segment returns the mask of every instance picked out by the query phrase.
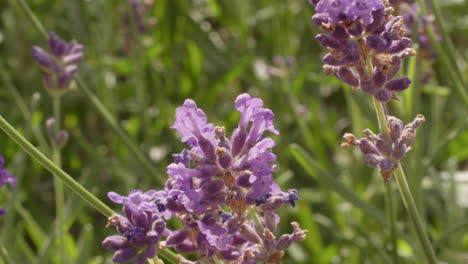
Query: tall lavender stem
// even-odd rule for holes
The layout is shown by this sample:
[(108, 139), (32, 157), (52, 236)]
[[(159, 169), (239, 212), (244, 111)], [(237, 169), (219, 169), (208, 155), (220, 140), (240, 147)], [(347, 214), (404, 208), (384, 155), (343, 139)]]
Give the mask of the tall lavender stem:
[[(81, 90), (97, 110), (104, 120), (113, 129), (123, 142), (129, 149), (135, 157), (136, 159), (149, 174), (154, 176), (157, 181), (162, 184), (164, 182), (163, 177), (156, 168), (155, 168), (147, 155), (143, 154), (139, 147), (133, 141), (119, 124), (115, 117), (110, 112), (100, 100), (87, 85), (77, 72), (75, 79), (77, 83), (77, 87)], [(38, 31), (42, 34), (44, 38), (48, 38), (47, 32), (39, 20), (32, 11), (25, 0), (17, 0), (20, 6), (26, 14)], [(15, 0), (10, 2), (14, 4)]]
[(418, 115), (414, 121), (405, 126), (402, 121), (395, 117), (387, 115), (385, 107), (387, 102), (398, 97), (398, 93), (410, 88), (411, 80), (407, 77), (395, 78), (401, 67), (403, 60), (417, 53), (410, 47), (411, 41), (406, 35), (403, 17), (393, 16), (393, 10), (388, 1), (374, 0), (310, 0), (317, 12), (312, 19), (315, 24), (320, 27), (324, 34), (320, 34), (315, 38), (330, 52), (322, 59), (325, 63), (324, 69), (326, 73), (334, 75), (347, 84), (372, 96), (374, 108), (377, 115), (380, 130), (380, 134), (375, 134), (369, 129), (364, 130), (365, 138), (358, 139), (352, 134), (346, 133), (344, 137), (343, 147), (358, 146), (365, 156), (364, 161), (368, 166), (378, 168), (386, 183), (394, 173), (405, 206), (409, 214), (429, 264), (437, 264), (437, 259), (427, 236), (401, 165), (401, 161), (413, 144), (416, 136), (416, 130), (425, 120), (424, 116)]
[[(63, 183), (56, 177), (54, 177), (55, 197), (56, 208), (57, 226), (57, 230), (58, 234), (57, 238), (58, 254), (58, 258), (60, 263), (64, 263), (65, 252), (64, 245), (65, 241), (64, 218), (64, 209), (65, 203)], [(60, 131), (60, 105), (61, 97), (59, 96), (52, 97), (53, 103), (54, 120), (55, 120), (53, 129), (54, 131), (54, 135), (59, 135)], [(59, 167), (61, 167), (61, 147), (52, 138), (52, 158), (55, 164)]]
[[(406, 209), (409, 214), (417, 235), (423, 249), (425, 255), (429, 263), (434, 264), (438, 264), (437, 258), (425, 230), (425, 228), (420, 216), (410, 189), (408, 185), (404, 171), (400, 162), (394, 172), (394, 173), (397, 184), (403, 201)], [(374, 98), (374, 105), (377, 115), (381, 129), (386, 136), (390, 137), (390, 131), (385, 120), (386, 120), (386, 116), (384, 110), (383, 104), (377, 103)]]

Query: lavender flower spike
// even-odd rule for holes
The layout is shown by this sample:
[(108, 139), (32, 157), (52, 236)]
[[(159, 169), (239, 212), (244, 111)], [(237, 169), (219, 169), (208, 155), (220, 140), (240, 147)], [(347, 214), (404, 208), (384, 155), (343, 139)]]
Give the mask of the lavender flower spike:
[[(153, 254), (158, 245), (173, 249), (180, 253), (194, 254), (210, 263), (237, 263), (252, 264), (266, 261), (280, 263), (286, 249), (293, 243), (304, 240), (306, 231), (299, 228), (296, 223), (292, 223), (294, 229), (293, 233), (277, 241), (275, 237), (280, 217), (274, 212), (286, 203), (294, 207), (299, 197), (296, 190), (282, 191), (273, 179), (276, 157), (271, 151), (275, 145), (274, 140), (264, 135), (267, 131), (278, 134), (273, 124), (274, 115), (271, 110), (263, 107), (263, 101), (259, 98), (253, 98), (247, 94), (240, 94), (235, 101), (235, 107), (240, 113), (240, 121), (229, 139), (223, 127), (216, 127), (208, 121), (206, 114), (190, 99), (185, 100), (184, 104), (176, 109), (175, 121), (172, 127), (181, 134), (181, 141), (187, 144), (189, 149), (185, 149), (179, 154), (173, 154), (174, 162), (167, 167), (169, 177), (163, 191), (134, 191), (127, 198), (111, 192), (108, 196), (116, 203), (123, 204), (124, 215), (113, 215), (108, 223), (115, 226), (120, 235), (107, 237), (103, 245), (115, 251), (114, 262), (145, 259)], [(182, 224), (182, 228), (171, 231), (163, 227), (164, 219), (177, 218)], [(179, 263), (197, 264), (201, 261), (190, 261), (179, 255)], [(262, 222), (255, 225), (250, 212), (255, 212)], [(152, 222), (160, 224), (161, 228), (153, 234)], [(257, 233), (262, 229), (266, 233)]]
[[(0, 156), (0, 187), (2, 187), (4, 185), (9, 184), (10, 188), (12, 188), (12, 190), (15, 186), (16, 181), (17, 181), (15, 177), (10, 174), (4, 167), (5, 161), (3, 156)], [(1, 215), (5, 214), (5, 210), (1, 208), (0, 209), (0, 215)]]
[(83, 46), (74, 40), (68, 43), (61, 39), (54, 33), (52, 31), (49, 35), (48, 45), (49, 44), (50, 53), (37, 46), (33, 46), (32, 51), (34, 60), (40, 65), (43, 75), (43, 81), (50, 94), (54, 96), (61, 96), (67, 89), (73, 79), (75, 73), (78, 69), (77, 64), (83, 59)]
[(360, 90), (372, 96), (379, 101), (385, 103), (395, 98), (397, 93), (404, 91), (410, 86), (411, 82), (407, 77), (393, 79), (401, 66), (403, 59), (415, 55), (415, 51), (410, 48), (411, 39), (407, 38), (403, 17), (396, 17), (392, 15), (393, 10), (388, 1), (382, 0), (321, 0), (312, 2), (317, 12), (313, 17), (313, 21), (324, 32), (315, 37), (328, 52), (323, 59), (325, 74), (333, 74), (339, 79), (355, 88)]
[(358, 146), (365, 157), (364, 161), (368, 166), (378, 168), (384, 178), (385, 182), (387, 182), (391, 174), (398, 164), (410, 150), (411, 146), (414, 142), (416, 134), (416, 128), (422, 125), (425, 121), (424, 115), (419, 114), (414, 120), (414, 121), (403, 127), (403, 122), (397, 118), (392, 116), (388, 116), (388, 126), (390, 130), (390, 139), (388, 139), (382, 134), (377, 135), (367, 129), (362, 132), (367, 136), (361, 139), (357, 139), (354, 135), (348, 133), (344, 135), (344, 141), (341, 147)]
[(109, 236), (103, 241), (102, 245), (114, 251), (113, 261), (119, 263), (134, 261), (135, 264), (144, 264), (148, 258), (153, 258), (156, 254), (161, 236), (167, 236), (169, 232), (163, 219), (166, 209), (162, 204), (158, 202), (164, 196), (163, 192), (149, 191), (145, 193), (139, 190), (135, 190), (130, 193), (128, 197), (122, 196), (112, 192), (107, 195), (114, 203), (123, 204), (123, 215), (114, 214), (110, 217), (107, 226), (115, 226), (120, 235)]

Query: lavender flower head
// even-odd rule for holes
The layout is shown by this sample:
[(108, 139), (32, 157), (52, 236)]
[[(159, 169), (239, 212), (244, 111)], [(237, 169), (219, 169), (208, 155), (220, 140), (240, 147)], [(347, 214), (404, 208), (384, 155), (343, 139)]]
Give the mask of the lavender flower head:
[[(132, 9), (132, 13), (137, 29), (140, 33), (143, 33), (147, 31), (151, 26), (155, 24), (155, 22), (153, 18), (151, 18), (147, 19), (146, 16), (150, 7), (154, 4), (154, 0), (129, 0)], [(128, 17), (126, 19), (128, 22)]]
[(50, 94), (54, 96), (60, 96), (66, 91), (73, 79), (75, 73), (78, 69), (77, 63), (83, 59), (83, 46), (74, 40), (68, 43), (60, 38), (53, 32), (49, 34), (48, 46), (49, 44), (50, 53), (37, 46), (33, 46), (32, 50), (34, 59), (39, 65), (43, 73), (43, 81)]
[(382, 102), (387, 102), (396, 96), (395, 94), (408, 88), (411, 83), (410, 79), (406, 77), (394, 78), (402, 65), (402, 60), (416, 53), (410, 48), (411, 40), (405, 36), (406, 31), (402, 17), (392, 17), (393, 9), (386, 0), (320, 0), (318, 1), (311, 1), (317, 12), (312, 19), (315, 24), (320, 27), (323, 33), (316, 36), (321, 45), (330, 52), (323, 58), (325, 73), (334, 75), (345, 83), (370, 95)]
[(387, 182), (391, 174), (398, 164), (410, 150), (416, 136), (416, 129), (424, 123), (425, 119), (423, 115), (418, 115), (414, 120), (414, 121), (404, 126), (401, 120), (393, 116), (389, 116), (387, 122), (390, 132), (390, 138), (382, 134), (383, 133), (377, 135), (368, 129), (363, 131), (366, 137), (358, 140), (353, 134), (348, 133), (344, 135), (344, 142), (342, 143), (342, 147), (358, 146), (365, 157), (364, 161), (368, 166), (378, 168), (383, 176), (385, 182)]
[(144, 193), (138, 189), (130, 193), (128, 197), (121, 196), (113, 192), (108, 193), (109, 198), (114, 202), (119, 204), (123, 204), (123, 215), (112, 215), (109, 219), (108, 226), (115, 226), (120, 235), (115, 235), (107, 237), (103, 242), (103, 246), (116, 251), (113, 257), (113, 261), (118, 263), (132, 261), (137, 264), (141, 264), (146, 263), (146, 259), (152, 258), (156, 255), (159, 241), (161, 237), (169, 234), (164, 220), (166, 208), (157, 202), (165, 193), (150, 191)]
[[(151, 194), (142, 200), (148, 201), (148, 205), (138, 210), (148, 210), (162, 219), (178, 218), (184, 227), (178, 230), (165, 230), (159, 233), (167, 239), (159, 245), (176, 250), (180, 253), (195, 253), (213, 263), (220, 260), (224, 263), (243, 263), (247, 264), (263, 262), (280, 263), (282, 256), (291, 243), (304, 240), (306, 231), (299, 228), (298, 223), (292, 223), (294, 231), (289, 235), (284, 235), (276, 239), (277, 226), (280, 220), (275, 211), (285, 204), (294, 206), (299, 197), (296, 190), (282, 191), (273, 179), (276, 157), (271, 151), (275, 144), (272, 139), (263, 135), (266, 131), (278, 134), (273, 124), (274, 116), (272, 111), (263, 107), (263, 101), (243, 93), (236, 98), (235, 107), (240, 113), (240, 122), (229, 139), (223, 127), (217, 127), (208, 122), (206, 114), (191, 100), (187, 99), (183, 105), (177, 108), (173, 127), (181, 134), (181, 141), (190, 146), (179, 154), (174, 154), (174, 162), (166, 168), (169, 176), (164, 190), (146, 192)], [(124, 204), (124, 210), (134, 198), (117, 196), (111, 193), (112, 201)], [(179, 262), (184, 263), (197, 263), (179, 256)], [(125, 237), (125, 231), (118, 231)]]
[[(7, 171), (4, 166), (5, 165), (5, 161), (3, 156), (0, 156), (0, 187), (2, 187), (4, 185), (9, 184), (10, 188), (12, 188), (12, 190), (15, 186), (16, 180), (17, 182), (16, 178)], [(5, 214), (5, 210), (1, 208), (0, 209), (0, 215), (1, 215)]]

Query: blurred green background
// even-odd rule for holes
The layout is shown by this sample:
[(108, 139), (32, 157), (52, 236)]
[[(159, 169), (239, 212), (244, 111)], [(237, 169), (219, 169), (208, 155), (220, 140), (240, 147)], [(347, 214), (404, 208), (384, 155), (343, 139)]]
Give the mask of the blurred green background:
[[(171, 128), (175, 108), (191, 97), (207, 113), (210, 122), (225, 126), (228, 132), (236, 127), (239, 116), (232, 103), (238, 94), (246, 92), (263, 99), (276, 115), (275, 125), (281, 134), (275, 138), (279, 166), (275, 176), (283, 189), (298, 188), (301, 199), (296, 208), (281, 208), (281, 232), (291, 232), (290, 221), (297, 221), (309, 231), (307, 241), (293, 245), (286, 255), (284, 263), (394, 263), (393, 243), (397, 243), (398, 263), (424, 263), (424, 259), (394, 181), (390, 181), (387, 188), (378, 172), (363, 165), (362, 155), (355, 150), (340, 148), (341, 136), (348, 131), (359, 135), (367, 127), (377, 132), (375, 115), (368, 97), (323, 74), (321, 61), (324, 51), (313, 38), (319, 31), (310, 21), (315, 9), (305, 0), (288, 1), (274, 0), (157, 0), (148, 10), (144, 18), (157, 23), (146, 32), (137, 34), (121, 21), (130, 9), (127, 1), (69, 0), (27, 0), (32, 9), (48, 30), (57, 32), (65, 40), (75, 39), (85, 45), (85, 58), (80, 65), (80, 73), (88, 85), (155, 166), (163, 178), (172, 153), (178, 153), (185, 147)], [(407, 73), (414, 78), (414, 85), (402, 94), (400, 101), (390, 103), (391, 112), (409, 123), (417, 113), (425, 114), (427, 121), (418, 131), (418, 141), (404, 162), (409, 183), (438, 255), (445, 263), (468, 263), (467, 206), (468, 194), (468, 154), (467, 107), (456, 93), (447, 76), (448, 69), (438, 59), (427, 61), (418, 56), (405, 65), (402, 74)], [(99, 114), (81, 90), (73, 87), (62, 99), (63, 124), (70, 134), (69, 142), (63, 151), (63, 167), (69, 174), (113, 208), (106, 195), (109, 190), (125, 194), (137, 187), (144, 190), (161, 187), (156, 179), (147, 173), (127, 147)], [(55, 208), (52, 175), (32, 160), (2, 132), (0, 151), (5, 157), (7, 168), (19, 179), (15, 192), (2, 187), (0, 203), (9, 212), (0, 218), (1, 263), (57, 263), (54, 252)], [(45, 46), (46, 42), (15, 0), (2, 0), (0, 4), (0, 113), (44, 152), (48, 153), (44, 121), (52, 115), (52, 102), (42, 84), (40, 72), (31, 55), (31, 45)], [(67, 190), (66, 194), (68, 235), (66, 241), (67, 263), (111, 263), (111, 253), (101, 246), (101, 240), (115, 231), (104, 227), (108, 220)], [(468, 2), (451, 0), (440, 3), (464, 76), (468, 75), (464, 57), (468, 56)], [(389, 203), (394, 211), (396, 236), (392, 238)]]

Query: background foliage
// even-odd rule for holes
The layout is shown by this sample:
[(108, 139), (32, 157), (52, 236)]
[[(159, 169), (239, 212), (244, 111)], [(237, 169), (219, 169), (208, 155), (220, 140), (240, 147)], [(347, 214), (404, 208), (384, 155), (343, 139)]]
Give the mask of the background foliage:
[[(383, 181), (376, 171), (365, 166), (359, 153), (339, 148), (342, 134), (351, 131), (357, 135), (366, 127), (376, 130), (376, 117), (366, 96), (343, 85), (332, 77), (323, 76), (321, 58), (324, 52), (313, 38), (318, 31), (309, 21), (314, 12), (308, 1), (257, 0), (253, 1), (208, 0), (157, 0), (148, 15), (157, 19), (157, 24), (147, 32), (126, 40), (122, 16), (130, 9), (126, 1), (63, 0), (28, 0), (29, 4), (48, 30), (53, 30), (66, 39), (74, 39), (85, 45), (85, 59), (80, 65), (80, 74), (146, 155), (150, 156), (160, 175), (164, 176), (172, 155), (184, 147), (171, 128), (174, 111), (187, 98), (193, 98), (215, 124), (223, 125), (231, 132), (239, 116), (233, 110), (233, 99), (242, 91), (261, 97), (276, 114), (275, 126), (282, 134), (273, 137), (278, 143), (274, 150), (278, 157), (277, 180), (284, 189), (297, 188), (302, 199), (296, 208), (282, 208), (282, 231), (290, 231), (289, 222), (295, 220), (310, 231), (305, 242), (293, 246), (287, 253), (285, 263), (392, 263), (391, 239), (388, 199)], [(427, 61), (416, 56), (405, 68), (416, 83), (390, 106), (407, 123), (418, 113), (423, 113), (428, 121), (419, 131), (418, 141), (405, 162), (405, 169), (417, 203), (427, 223), (429, 234), (441, 259), (448, 263), (468, 263), (467, 212), (456, 199), (467, 183), (453, 177), (458, 172), (466, 170), (468, 154), (467, 108), (451, 86), (446, 73), (452, 69), (441, 66), (439, 60)], [(70, 140), (63, 152), (63, 166), (74, 178), (107, 203), (106, 192), (113, 190), (124, 195), (134, 188), (148, 189), (161, 187), (156, 179), (147, 174), (117, 135), (108, 126), (82, 92), (75, 88), (63, 98), (62, 109), (65, 127), (70, 133)], [(54, 263), (54, 224), (53, 177), (24, 153), (6, 136), (2, 136), (0, 148), (9, 169), (20, 180), (15, 191), (1, 190), (0, 202), (9, 212), (0, 219), (0, 263)], [(44, 152), (48, 152), (44, 122), (52, 113), (52, 103), (41, 82), (41, 75), (31, 56), (31, 45), (47, 45), (14, 0), (0, 2), (0, 113)], [(104, 237), (114, 231), (104, 229), (107, 220), (72, 193), (67, 191), (67, 263), (111, 263), (110, 254), (100, 244)], [(394, 181), (390, 181), (388, 190), (395, 215), (399, 263), (424, 263)], [(457, 58), (465, 76), (468, 72), (463, 58), (467, 56), (468, 26), (468, 2), (451, 0), (441, 3), (446, 25), (455, 45)]]

